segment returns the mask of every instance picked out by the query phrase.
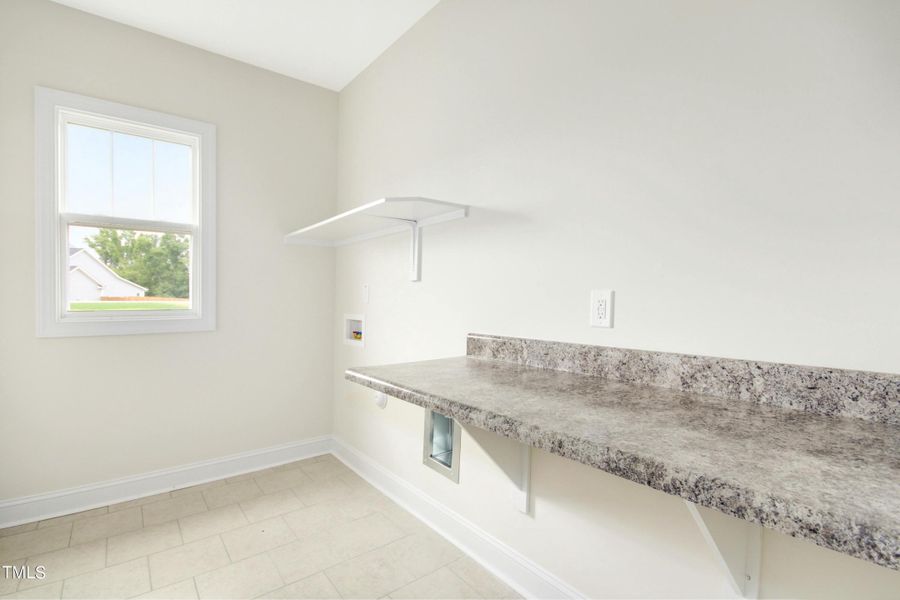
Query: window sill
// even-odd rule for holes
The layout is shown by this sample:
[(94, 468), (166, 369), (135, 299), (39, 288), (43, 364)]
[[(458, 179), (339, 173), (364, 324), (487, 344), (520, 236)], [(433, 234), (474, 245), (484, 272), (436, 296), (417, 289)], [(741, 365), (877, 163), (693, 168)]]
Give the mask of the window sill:
[(212, 331), (216, 329), (215, 318), (210, 316), (201, 317), (189, 311), (184, 311), (188, 314), (174, 315), (168, 314), (163, 316), (149, 315), (142, 316), (130, 315), (126, 317), (99, 315), (60, 318), (53, 322), (40, 324), (37, 333), (38, 337), (75, 337), (174, 333)]

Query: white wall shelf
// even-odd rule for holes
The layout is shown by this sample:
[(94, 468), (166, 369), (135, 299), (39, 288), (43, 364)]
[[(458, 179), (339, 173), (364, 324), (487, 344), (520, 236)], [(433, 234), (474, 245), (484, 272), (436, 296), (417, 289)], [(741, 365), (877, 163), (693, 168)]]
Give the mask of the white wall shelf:
[(421, 274), (421, 231), (423, 227), (468, 216), (468, 206), (420, 197), (390, 197), (374, 201), (287, 234), (284, 239), (285, 243), (291, 244), (336, 247), (394, 234), (406, 231), (410, 232), (410, 281), (419, 281)]

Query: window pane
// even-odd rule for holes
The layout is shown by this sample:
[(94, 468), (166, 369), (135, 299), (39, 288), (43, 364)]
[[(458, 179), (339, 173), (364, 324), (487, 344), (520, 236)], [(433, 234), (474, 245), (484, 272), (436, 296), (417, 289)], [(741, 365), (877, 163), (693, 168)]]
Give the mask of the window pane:
[(186, 235), (117, 229), (70, 226), (68, 232), (68, 261), (66, 277), (67, 310), (77, 312), (91, 311), (166, 310), (189, 309), (191, 305), (190, 288), (190, 269), (191, 235)]
[(66, 129), (66, 148), (65, 199), (66, 211), (95, 214), (111, 214), (112, 202), (111, 132), (86, 126), (67, 124)]
[(157, 220), (180, 222), (193, 222), (192, 189), (192, 148), (185, 145), (158, 141), (154, 141), (155, 152), (154, 173), (154, 191)]
[(115, 132), (113, 136), (113, 191), (115, 216), (145, 219), (150, 220), (154, 219), (153, 202), (153, 141), (147, 138)]
[(157, 140), (146, 137), (69, 123), (67, 126), (65, 188), (65, 210), (71, 212), (184, 223), (194, 222), (193, 191), (193, 148), (188, 145)]

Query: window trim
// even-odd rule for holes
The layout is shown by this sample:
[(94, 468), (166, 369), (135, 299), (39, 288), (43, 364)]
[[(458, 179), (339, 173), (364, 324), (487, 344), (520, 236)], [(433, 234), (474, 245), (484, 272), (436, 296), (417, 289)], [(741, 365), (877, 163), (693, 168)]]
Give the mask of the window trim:
[[(45, 337), (91, 336), (200, 331), (214, 330), (216, 326), (216, 258), (215, 254), (216, 214), (215, 206), (216, 126), (208, 123), (48, 88), (35, 87), (36, 294), (37, 336)], [(78, 121), (115, 121), (115, 130), (140, 135), (141, 128), (171, 131), (172, 140), (153, 135), (154, 139), (184, 143), (185, 136), (196, 139), (195, 184), (195, 223), (188, 224), (127, 218), (66, 213), (61, 210), (61, 168), (63, 135), (59, 133), (68, 116), (74, 113)], [(68, 238), (68, 226), (78, 224), (155, 231), (181, 229), (193, 235), (191, 309), (172, 311), (131, 311), (127, 313), (97, 312), (74, 313), (66, 310), (65, 281), (68, 248), (60, 241)]]

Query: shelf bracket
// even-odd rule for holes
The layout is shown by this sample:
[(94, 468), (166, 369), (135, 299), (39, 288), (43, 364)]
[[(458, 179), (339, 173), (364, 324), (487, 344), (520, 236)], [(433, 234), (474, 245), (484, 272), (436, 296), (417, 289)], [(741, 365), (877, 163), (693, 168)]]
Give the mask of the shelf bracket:
[(762, 546), (762, 526), (724, 514), (714, 510), (699, 506), (685, 499), (685, 504), (707, 544), (712, 550), (725, 573), (728, 581), (734, 592), (739, 598), (756, 599), (759, 593)]
[(414, 220), (402, 219), (394, 217), (378, 217), (386, 220), (399, 223), (408, 227), (410, 232), (410, 257), (409, 280), (413, 282), (417, 282), (421, 280), (421, 252), (422, 224), (418, 221)]
[(519, 500), (518, 504), (520, 512), (530, 516), (532, 509), (531, 476), (532, 466), (532, 446), (525, 444), (520, 444), (520, 460), (519, 464), (520, 470), (520, 477), (517, 485), (519, 496)]
[(421, 280), (421, 242), (422, 230), (417, 221), (404, 221), (409, 225), (411, 234), (410, 245), (410, 281), (417, 282)]
[(475, 444), (481, 448), (484, 454), (502, 474), (504, 484), (502, 495), (503, 504), (523, 514), (533, 516), (535, 510), (532, 489), (533, 447), (529, 444), (507, 438), (490, 431), (473, 426), (462, 426)]

